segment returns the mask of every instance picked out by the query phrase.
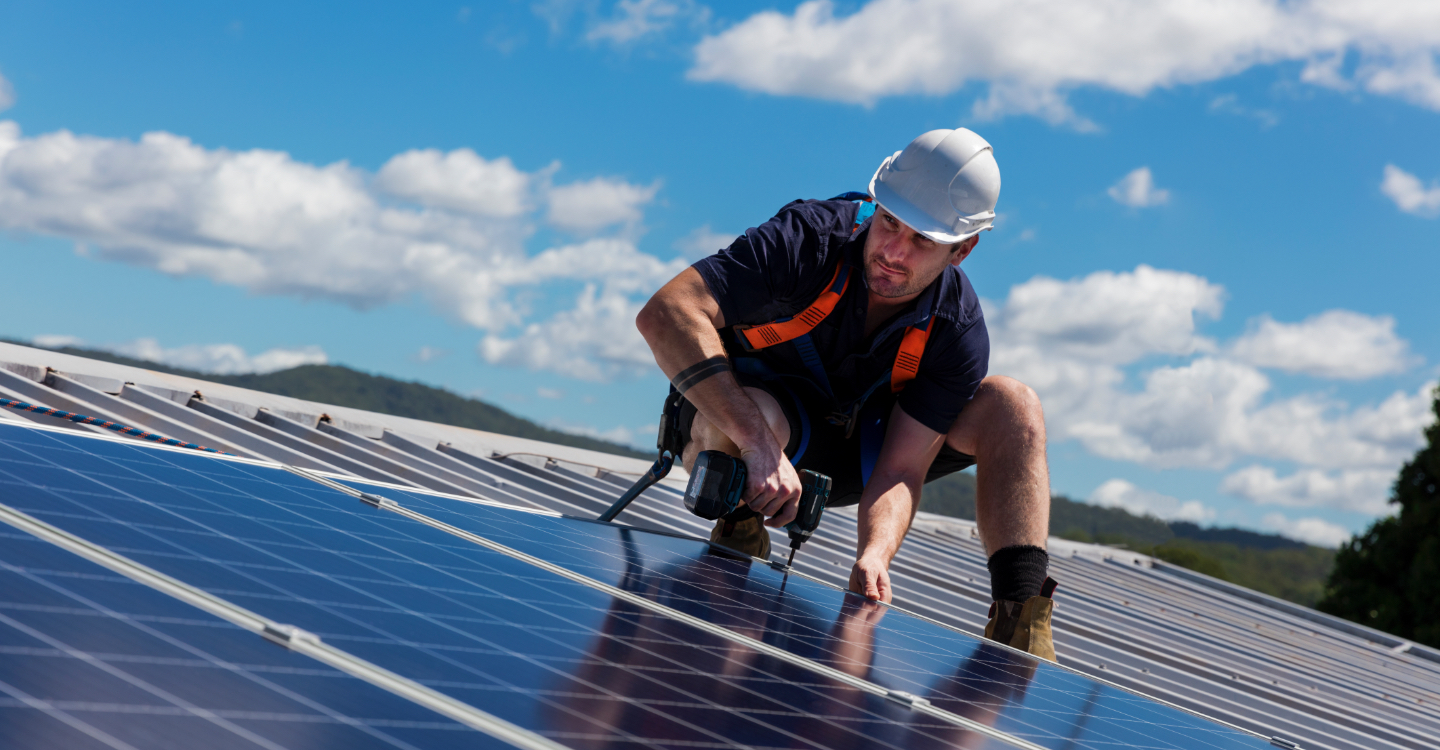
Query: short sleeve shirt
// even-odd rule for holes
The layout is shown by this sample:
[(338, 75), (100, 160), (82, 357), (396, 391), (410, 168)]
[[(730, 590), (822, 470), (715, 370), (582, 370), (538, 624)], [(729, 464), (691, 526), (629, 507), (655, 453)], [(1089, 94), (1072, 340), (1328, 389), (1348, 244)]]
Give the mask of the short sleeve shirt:
[[(870, 221), (854, 231), (858, 205), (850, 200), (793, 201), (765, 224), (751, 229), (725, 249), (694, 264), (723, 313), (727, 326), (764, 324), (800, 313), (819, 297), (843, 259), (854, 269), (845, 293), (833, 311), (809, 334), (829, 379), (830, 393), (817, 389), (843, 412), (871, 391), (870, 399), (894, 400), (887, 382), (906, 327), (930, 321), (930, 333), (917, 375), (898, 396), (898, 403), (907, 414), (936, 432), (945, 433), (974, 395), (988, 368), (989, 340), (979, 300), (963, 270), (950, 265), (918, 298), (867, 337), (864, 332), (868, 296), (863, 278), (863, 249)], [(748, 353), (736, 343), (732, 327), (723, 336), (732, 357), (760, 357), (771, 370), (802, 376), (809, 372), (796, 347), (787, 343)]]

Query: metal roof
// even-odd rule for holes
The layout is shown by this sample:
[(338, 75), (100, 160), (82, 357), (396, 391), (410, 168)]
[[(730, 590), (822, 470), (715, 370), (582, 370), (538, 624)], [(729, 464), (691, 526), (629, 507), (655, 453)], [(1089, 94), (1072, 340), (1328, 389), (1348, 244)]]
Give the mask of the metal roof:
[[(1130, 552), (1051, 538), (1051, 575), (1061, 583), (1054, 618), (1054, 639), (1060, 663), (1067, 668), (1266, 737), (1278, 736), (1306, 748), (1440, 748), (1440, 651)], [(128, 424), (239, 456), (298, 468), (329, 479), (357, 480), (415, 495), (430, 493), (582, 518), (594, 518), (649, 465), (644, 461), (502, 435), (309, 402), (0, 342), (0, 395)], [(921, 513), (891, 568), (898, 608), (974, 635), (982, 631), (990, 596), (985, 557), (973, 523)], [(794, 562), (797, 572), (843, 587), (848, 577), (856, 535), (854, 509), (833, 510)], [(678, 498), (686, 477), (679, 467), (660, 485), (647, 491), (617, 521), (658, 532), (706, 538), (709, 524), (686, 513)], [(0, 419), (92, 434), (104, 430), (2, 408)], [(636, 404), (641, 412), (657, 405)]]

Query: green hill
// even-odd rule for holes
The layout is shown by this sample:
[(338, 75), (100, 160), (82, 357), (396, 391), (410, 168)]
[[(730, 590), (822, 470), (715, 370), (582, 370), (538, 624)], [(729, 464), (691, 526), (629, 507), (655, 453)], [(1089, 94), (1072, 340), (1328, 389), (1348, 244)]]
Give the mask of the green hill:
[[(653, 459), (653, 455), (611, 442), (546, 428), (485, 402), (464, 397), (444, 389), (363, 372), (339, 365), (307, 365), (266, 374), (218, 375), (196, 372), (94, 350), (66, 347), (53, 349), (61, 353), (163, 372), (300, 399), (526, 438), (636, 458)], [(26, 342), (10, 342), (28, 346)]]
[[(1178, 565), (1306, 606), (1314, 606), (1323, 593), (1325, 582), (1334, 565), (1335, 551), (1272, 534), (1263, 534), (1236, 528), (1203, 528), (1190, 522), (1166, 522), (1153, 517), (1134, 515), (1122, 509), (1098, 507), (1055, 495), (1051, 508), (1051, 534), (1065, 539), (1124, 547)], [(970, 520), (975, 520), (975, 479), (972, 473), (957, 473), (925, 485), (919, 510)]]

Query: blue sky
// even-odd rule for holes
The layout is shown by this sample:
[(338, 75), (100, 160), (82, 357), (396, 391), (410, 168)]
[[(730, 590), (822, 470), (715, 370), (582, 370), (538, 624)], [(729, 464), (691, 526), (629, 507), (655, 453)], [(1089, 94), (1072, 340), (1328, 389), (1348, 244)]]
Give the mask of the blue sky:
[(540, 422), (647, 445), (665, 384), (632, 327), (633, 311), (660, 282), (793, 199), (863, 189), (878, 162), (926, 129), (970, 126), (994, 144), (1003, 176), (999, 223), (964, 266), (987, 303), (995, 350), (991, 369), (1029, 381), (1046, 401), (1055, 492), (1172, 517), (1275, 531), (1331, 544), (1380, 515), (1394, 470), (1418, 447), (1440, 358), (1434, 284), (1440, 270), (1440, 11), (1431, 3), (1293, 3), (1229, 0), (1199, 14), (1187, 4), (1032, 0), (1004, 11), (971, 0), (707, 5), (691, 1), (551, 2), (475, 4), (266, 4), (38, 4), (6, 8), (0, 47), (0, 253), (9, 271), (0, 336), (92, 345), (227, 372), (323, 359), (473, 394)]

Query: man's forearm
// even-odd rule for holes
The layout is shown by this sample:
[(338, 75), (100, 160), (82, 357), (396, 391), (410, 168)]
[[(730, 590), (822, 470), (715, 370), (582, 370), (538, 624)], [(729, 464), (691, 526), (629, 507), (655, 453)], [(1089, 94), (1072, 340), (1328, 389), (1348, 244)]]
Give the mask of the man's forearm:
[(760, 410), (745, 393), (730, 371), (718, 371), (705, 365), (710, 360), (727, 357), (723, 344), (713, 322), (708, 316), (692, 307), (662, 299), (658, 296), (647, 307), (639, 321), (641, 331), (652, 351), (659, 366), (674, 383), (678, 376), (685, 375), (676, 386), (685, 388), (685, 397), (728, 438), (743, 450), (757, 450), (774, 446), (774, 438)]
[(909, 528), (919, 504), (922, 479), (873, 475), (866, 487), (859, 506), (857, 558), (877, 559), (887, 566), (897, 552)]

